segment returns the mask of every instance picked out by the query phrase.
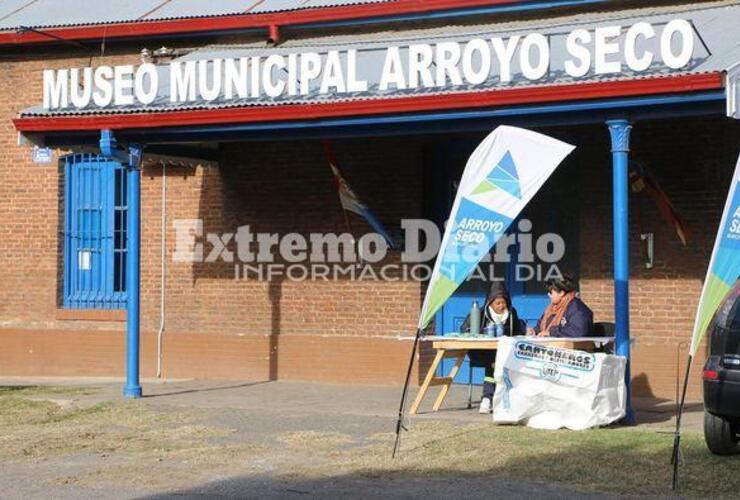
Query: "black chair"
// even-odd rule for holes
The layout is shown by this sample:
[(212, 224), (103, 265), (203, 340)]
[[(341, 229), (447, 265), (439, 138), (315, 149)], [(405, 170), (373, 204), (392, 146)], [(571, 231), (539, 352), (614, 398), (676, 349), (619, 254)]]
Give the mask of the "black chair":
[(519, 321), (520, 331), (522, 331), (526, 333), (527, 329), (528, 326), (526, 321), (522, 319), (517, 320)]
[[(613, 337), (615, 333), (615, 323), (611, 322), (597, 322), (593, 324), (592, 336), (597, 337)], [(607, 354), (614, 354), (615, 347), (613, 341), (607, 343), (602, 346), (599, 350)]]
[(594, 337), (609, 337), (614, 336), (615, 330), (615, 323), (609, 322), (597, 322), (593, 324), (593, 328), (592, 333)]

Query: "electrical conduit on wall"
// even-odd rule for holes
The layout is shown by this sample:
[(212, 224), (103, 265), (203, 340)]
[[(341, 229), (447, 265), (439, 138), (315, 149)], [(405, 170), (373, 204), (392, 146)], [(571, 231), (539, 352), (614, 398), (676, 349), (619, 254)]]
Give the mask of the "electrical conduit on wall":
[(166, 267), (166, 173), (166, 165), (163, 161), (162, 166), (162, 195), (161, 218), (161, 287), (160, 310), (160, 324), (157, 337), (157, 378), (162, 378), (162, 357), (163, 337), (165, 326), (165, 303)]

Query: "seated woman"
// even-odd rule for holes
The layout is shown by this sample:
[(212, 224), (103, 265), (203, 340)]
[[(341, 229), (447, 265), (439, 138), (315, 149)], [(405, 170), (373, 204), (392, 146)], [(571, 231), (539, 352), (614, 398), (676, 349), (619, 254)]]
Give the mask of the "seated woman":
[[(512, 307), (510, 296), (503, 283), (494, 282), (490, 289), (482, 312), (481, 331), (485, 331), (486, 327), (500, 325), (504, 336), (525, 335), (525, 324), (519, 320), (516, 309)], [(472, 366), (485, 368), (483, 391), (479, 411), (481, 413), (490, 413), (492, 408), (492, 400), (495, 390), (495, 385), (493, 375), (496, 350), (471, 350), (468, 354)], [(470, 317), (468, 316), (462, 326), (460, 331), (469, 332)]]
[(559, 337), (587, 337), (591, 335), (593, 328), (593, 312), (576, 295), (574, 281), (570, 275), (564, 275), (561, 279), (551, 280), (548, 284), (548, 294), (550, 302), (535, 328), (531, 328), (526, 332), (530, 335)]

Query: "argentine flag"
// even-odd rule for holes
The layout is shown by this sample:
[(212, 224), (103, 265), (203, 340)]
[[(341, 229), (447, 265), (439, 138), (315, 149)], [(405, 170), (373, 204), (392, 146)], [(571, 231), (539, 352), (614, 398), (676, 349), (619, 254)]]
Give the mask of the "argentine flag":
[(374, 214), (360, 199), (351, 188), (340, 172), (336, 158), (331, 144), (328, 141), (324, 143), (325, 151), (331, 169), (333, 173), (335, 184), (337, 188), (342, 208), (347, 211), (354, 213), (365, 219), (372, 228), (386, 240), (390, 248), (395, 248), (395, 242), (381, 223)]

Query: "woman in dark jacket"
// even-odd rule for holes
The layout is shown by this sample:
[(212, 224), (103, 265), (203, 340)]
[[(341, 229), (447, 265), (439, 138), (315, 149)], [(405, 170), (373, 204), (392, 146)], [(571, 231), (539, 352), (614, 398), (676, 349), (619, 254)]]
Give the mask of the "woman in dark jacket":
[[(516, 309), (512, 306), (510, 297), (504, 285), (499, 282), (494, 282), (491, 287), (482, 312), (481, 330), (484, 331), (490, 325), (496, 326), (501, 325), (504, 336), (524, 335), (526, 330), (523, 322), (519, 320)], [(480, 413), (490, 413), (492, 408), (492, 400), (495, 390), (495, 385), (493, 375), (496, 350), (471, 350), (468, 354), (472, 366), (485, 368), (483, 392), (479, 409)], [(469, 332), (470, 317), (468, 316), (461, 328), (461, 332)]]

